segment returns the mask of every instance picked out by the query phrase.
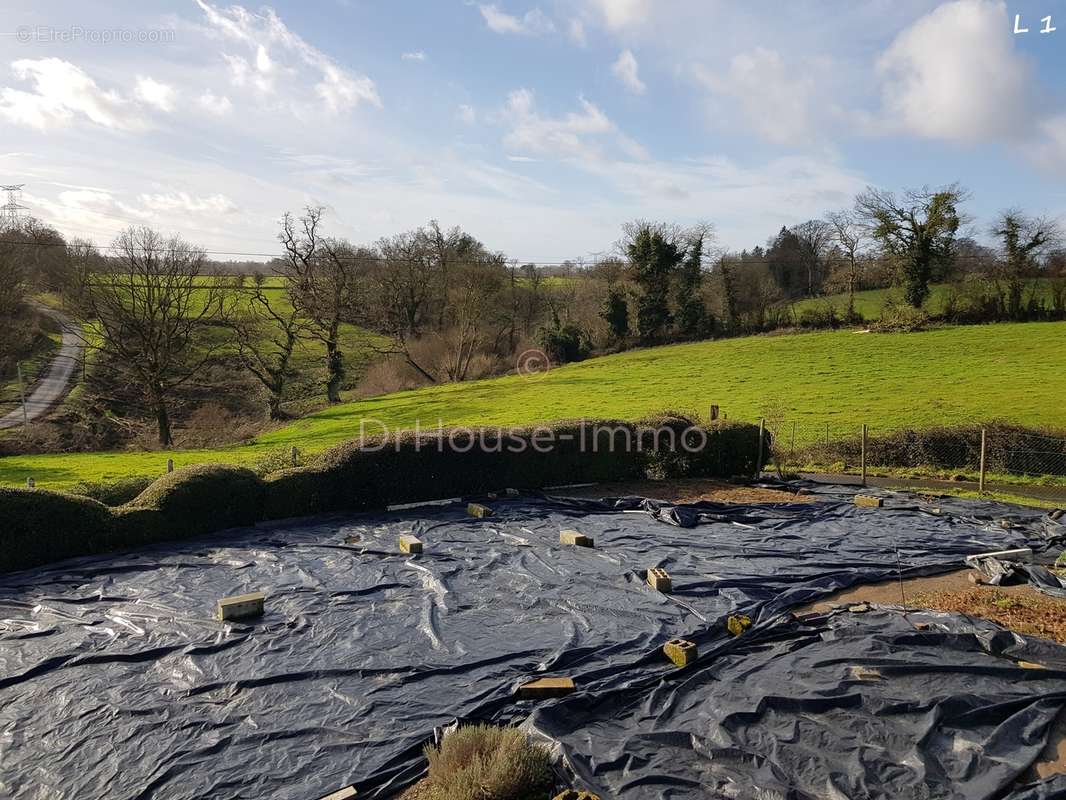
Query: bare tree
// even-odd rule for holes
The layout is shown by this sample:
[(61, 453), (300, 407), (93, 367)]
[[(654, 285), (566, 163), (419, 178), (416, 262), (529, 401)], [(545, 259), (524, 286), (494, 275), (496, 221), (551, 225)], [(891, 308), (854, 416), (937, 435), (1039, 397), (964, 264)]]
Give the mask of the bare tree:
[(845, 210), (827, 213), (827, 220), (831, 228), (831, 235), (834, 242), (844, 256), (844, 273), (848, 289), (848, 318), (853, 319), (855, 314), (854, 299), (857, 286), (862, 278), (864, 263), (860, 256), (866, 230), (861, 226), (854, 212)]
[(993, 270), (992, 280), (1001, 279), (1005, 285), (1005, 314), (1012, 319), (1020, 318), (1022, 311), (1022, 298), (1025, 280), (1037, 271), (1039, 258), (1051, 252), (1061, 241), (1061, 233), (1056, 222), (1050, 219), (1029, 217), (1016, 208), (1001, 213), (991, 231), (1002, 241), (1002, 263)]
[(807, 277), (807, 297), (813, 297), (821, 285), (826, 252), (832, 239), (832, 227), (823, 220), (809, 220), (790, 229), (797, 238), (800, 246), (799, 251), (801, 261)]
[(966, 192), (956, 183), (934, 191), (927, 187), (906, 191), (898, 200), (892, 192), (870, 187), (856, 197), (854, 213), (885, 252), (899, 259), (906, 300), (910, 305), (919, 309), (929, 295), (929, 286), (937, 266), (949, 261), (954, 249), (955, 236), (964, 219), (957, 208), (966, 198)]
[(287, 279), (292, 303), (302, 317), (308, 320), (310, 333), (324, 345), (326, 352), (327, 374), (326, 390), (329, 403), (339, 403), (344, 374), (344, 357), (340, 341), (341, 323), (354, 321), (361, 306), (368, 253), (358, 250), (345, 241), (322, 236), (320, 228), (323, 209), (309, 206), (298, 220), (287, 212), (282, 221), (282, 230), (278, 238), (285, 250), (279, 274)]
[(282, 405), (285, 388), (292, 375), (292, 357), (298, 342), (309, 324), (296, 307), (280, 296), (271, 299), (270, 291), (275, 288), (285, 291), (283, 287), (270, 287), (261, 273), (252, 277), (250, 285), (244, 283), (243, 278), (238, 278), (230, 301), (225, 310), (226, 322), (234, 334), (238, 356), (243, 366), (262, 386), (267, 393), (269, 417), (275, 420), (286, 418)]
[(113, 248), (117, 255), (104, 262), (85, 246), (75, 253), (81, 260), (75, 266), (78, 279), (70, 296), (88, 330), (87, 338), (96, 340), (111, 358), (106, 361), (140, 386), (156, 419), (159, 444), (164, 447), (173, 445), (170, 399), (173, 391), (198, 373), (214, 352), (214, 347), (193, 347), (206, 322), (221, 313), (222, 290), (217, 279), (201, 276), (206, 258), (204, 251), (175, 236), (168, 238), (148, 227), (130, 227), (115, 239)]

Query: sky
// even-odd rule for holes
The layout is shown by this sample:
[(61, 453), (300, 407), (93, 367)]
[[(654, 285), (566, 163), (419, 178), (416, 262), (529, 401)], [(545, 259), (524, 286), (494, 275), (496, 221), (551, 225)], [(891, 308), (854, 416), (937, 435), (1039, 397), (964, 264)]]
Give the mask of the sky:
[(511, 258), (545, 264), (610, 252), (625, 222), (636, 218), (715, 225), (718, 247), (738, 249), (765, 243), (777, 230), (846, 206), (866, 184), (894, 190), (959, 181), (970, 191), (971, 232), (983, 239), (996, 212), (1010, 207), (1066, 218), (1066, 3), (910, 0), (751, 2), (712, 0), (328, 0), (238, 6), (203, 0), (92, 3), (52, 0), (6, 0), (0, 35), (0, 184), (24, 184), (22, 205), (63, 232), (105, 245), (131, 223), (182, 236), (222, 258), (274, 254), (281, 214), (311, 205), (325, 207), (328, 233), (363, 244), (437, 219), (445, 226), (458, 225)]

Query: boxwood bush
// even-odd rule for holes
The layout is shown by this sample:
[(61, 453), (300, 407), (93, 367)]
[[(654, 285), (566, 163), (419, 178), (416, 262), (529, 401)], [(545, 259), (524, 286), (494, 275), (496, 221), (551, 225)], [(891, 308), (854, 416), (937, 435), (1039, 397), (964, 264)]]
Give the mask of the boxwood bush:
[[(129, 548), (151, 542), (194, 537), (229, 528), (253, 525), (260, 521), (310, 515), (329, 511), (383, 509), (386, 505), (483, 493), (504, 488), (535, 489), (562, 484), (630, 480), (647, 476), (660, 478), (750, 475), (754, 471), (757, 448), (757, 428), (748, 424), (723, 422), (696, 429), (685, 415), (665, 414), (637, 423), (618, 421), (572, 421), (519, 429), (452, 429), (439, 436), (434, 432), (349, 443), (333, 448), (312, 465), (284, 470), (261, 478), (252, 470), (226, 465), (196, 465), (157, 478), (129, 502), (114, 509), (89, 498), (35, 489), (0, 489), (0, 568), (4, 571), (29, 567), (71, 556)], [(118, 497), (96, 486), (99, 496)], [(679, 446), (687, 431), (690, 448)]]

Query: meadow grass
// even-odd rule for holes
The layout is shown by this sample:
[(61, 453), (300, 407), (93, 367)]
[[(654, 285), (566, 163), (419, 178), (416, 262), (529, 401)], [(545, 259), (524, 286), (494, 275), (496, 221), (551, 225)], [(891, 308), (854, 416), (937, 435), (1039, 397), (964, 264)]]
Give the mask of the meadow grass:
[(706, 414), (709, 404), (718, 404), (729, 419), (756, 420), (774, 406), (784, 406), (789, 421), (854, 425), (866, 422), (881, 432), (1000, 419), (1027, 425), (1066, 427), (1066, 372), (1066, 323), (1025, 323), (940, 328), (916, 333), (875, 334), (840, 331), (748, 337), (635, 350), (559, 367), (542, 376), (524, 377), (516, 375), (396, 393), (333, 406), (263, 434), (249, 444), (220, 449), (165, 452), (122, 452), (13, 456), (0, 459), (0, 485), (21, 485), (32, 475), (40, 486), (63, 488), (82, 480), (102, 482), (128, 476), (160, 474), (169, 456), (179, 465), (215, 462), (250, 465), (269, 453), (295, 446), (305, 455), (318, 453), (342, 441), (359, 438), (361, 425), (369, 436), (389, 430), (446, 426), (513, 425), (581, 418), (635, 419), (666, 409)]
[[(902, 289), (895, 287), (855, 292), (855, 310), (865, 321), (875, 321), (880, 319), (883, 310), (889, 302), (902, 303), (903, 299)], [(848, 297), (846, 293), (800, 300), (790, 304), (795, 317), (807, 310), (821, 310), (832, 306), (839, 317), (843, 317), (848, 305)], [(931, 314), (938, 315), (943, 313), (945, 302), (953, 290), (963, 290), (963, 284), (950, 283), (932, 284), (930, 294), (925, 304), (924, 309)], [(1049, 295), (1050, 282), (1057, 279), (1046, 279), (1036, 282), (1036, 294), (1042, 301), (1047, 302)]]

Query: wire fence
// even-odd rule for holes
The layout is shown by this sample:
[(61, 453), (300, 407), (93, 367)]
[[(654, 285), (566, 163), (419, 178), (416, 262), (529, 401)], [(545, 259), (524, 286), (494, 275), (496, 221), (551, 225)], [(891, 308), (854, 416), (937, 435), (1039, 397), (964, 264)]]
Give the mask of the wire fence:
[(763, 461), (765, 468), (790, 472), (854, 475), (893, 480), (903, 485), (934, 490), (948, 488), (993, 493), (1066, 505), (1066, 437), (1009, 424), (970, 425), (897, 431), (859, 422), (763, 421), (773, 442)]

